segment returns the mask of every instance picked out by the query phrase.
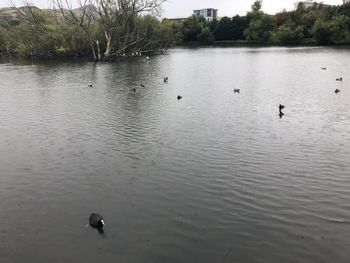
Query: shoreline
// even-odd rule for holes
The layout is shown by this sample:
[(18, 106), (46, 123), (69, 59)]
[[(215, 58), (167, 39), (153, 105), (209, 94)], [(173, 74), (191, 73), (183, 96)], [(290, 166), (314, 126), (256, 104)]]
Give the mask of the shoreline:
[[(147, 53), (140, 55), (129, 55), (114, 57), (113, 59), (107, 60), (102, 59), (98, 61), (94, 61), (90, 55), (72, 55), (50, 56), (38, 56), (34, 55), (30, 56), (23, 56), (1, 52), (0, 53), (0, 62), (4, 60), (10, 60), (12, 59), (30, 61), (34, 61), (38, 62), (43, 61), (63, 61), (61, 62), (70, 61), (68, 62), (76, 61), (83, 62), (106, 63), (111, 63), (122, 62), (126, 60), (158, 55), (162, 55), (166, 54), (168, 50)], [(216, 41), (212, 44), (205, 44), (197, 42), (190, 42), (182, 43), (178, 44), (171, 48), (169, 50), (176, 48), (206, 48), (210, 47), (215, 48), (225, 48), (230, 47), (245, 48), (271, 48), (275, 47), (286, 48), (301, 48), (306, 47), (333, 48), (350, 49), (350, 45), (341, 44), (337, 45), (334, 44), (330, 45), (319, 45), (315, 44), (301, 45), (277, 45), (261, 44), (252, 42), (242, 41)]]

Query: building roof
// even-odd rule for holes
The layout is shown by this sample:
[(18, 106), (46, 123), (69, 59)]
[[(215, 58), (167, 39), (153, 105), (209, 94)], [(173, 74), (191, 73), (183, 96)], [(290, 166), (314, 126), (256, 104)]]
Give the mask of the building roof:
[(213, 10), (218, 11), (218, 9), (212, 8), (203, 8), (201, 9), (196, 9), (192, 11), (196, 11), (207, 10)]

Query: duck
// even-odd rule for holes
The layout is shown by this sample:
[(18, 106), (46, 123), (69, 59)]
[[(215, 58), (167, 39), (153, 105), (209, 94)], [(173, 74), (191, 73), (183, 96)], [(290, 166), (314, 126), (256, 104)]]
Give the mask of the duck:
[(240, 93), (240, 89), (234, 89), (234, 93)]
[(177, 100), (181, 100), (183, 97), (179, 95), (177, 96)]
[(133, 88), (132, 91), (135, 92), (136, 92), (136, 88)]
[(93, 84), (88, 84), (88, 87), (93, 87)]
[(92, 213), (89, 218), (89, 225), (93, 228), (97, 229), (97, 230), (101, 231), (105, 225), (104, 219), (103, 219), (102, 215), (101, 215), (97, 213)]
[(285, 106), (281, 104), (279, 106), (279, 110), (281, 113), (281, 110), (285, 108)]
[(344, 79), (341, 77), (339, 78), (337, 78), (336, 81), (342, 81)]
[(143, 84), (141, 84), (141, 87), (145, 87), (145, 85)]
[(321, 67), (322, 70), (326, 70), (328, 68), (324, 67)]
[(165, 77), (163, 78), (165, 83), (169, 82), (168, 81), (168, 77)]
[(338, 90), (337, 88), (335, 91), (336, 94), (340, 92), (339, 88)]

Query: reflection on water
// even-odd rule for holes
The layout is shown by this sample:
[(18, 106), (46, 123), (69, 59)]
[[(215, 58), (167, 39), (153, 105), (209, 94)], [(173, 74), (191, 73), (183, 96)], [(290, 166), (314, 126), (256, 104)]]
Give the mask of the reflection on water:
[[(350, 51), (345, 49), (307, 48), (207, 48), (171, 50), (168, 55), (137, 59), (116, 63), (62, 62), (20, 63), (11, 61), (0, 64), (0, 154), (0, 258), (4, 262), (170, 262), (348, 262), (350, 239), (350, 162), (350, 88), (348, 79)], [(89, 228), (85, 228), (89, 214), (95, 211), (102, 213), (106, 221), (105, 238)], [(278, 104), (285, 104), (284, 115), (279, 114)], [(341, 82), (334, 81), (339, 75), (345, 79)], [(234, 94), (234, 89), (240, 89), (240, 94)], [(334, 94), (336, 87), (343, 92)], [(166, 75), (170, 82), (163, 83)], [(179, 93), (184, 99), (177, 100)]]

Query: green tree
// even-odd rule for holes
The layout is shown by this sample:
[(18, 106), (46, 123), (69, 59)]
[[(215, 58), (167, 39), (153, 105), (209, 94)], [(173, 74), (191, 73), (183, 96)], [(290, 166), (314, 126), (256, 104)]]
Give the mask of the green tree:
[(349, 28), (350, 22), (350, 18), (344, 15), (338, 15), (333, 18), (330, 23), (329, 28), (331, 35), (331, 42), (337, 44), (343, 44), (350, 43), (350, 32)]
[(275, 25), (272, 17), (266, 14), (261, 11), (262, 1), (255, 1), (253, 5), (252, 4), (252, 8), (251, 12), (248, 12), (247, 16), (250, 20), (248, 27), (244, 30), (244, 35), (248, 41), (255, 42), (255, 43), (264, 44), (268, 42), (270, 38), (272, 32), (275, 27)]
[(329, 23), (326, 22), (321, 20), (322, 19), (317, 19), (311, 32), (313, 37), (317, 43), (317, 44), (324, 45), (329, 45), (331, 41), (332, 32), (331, 34), (331, 32)]
[(190, 17), (184, 22), (183, 27), (184, 42), (197, 41), (197, 36), (202, 33), (203, 27), (202, 23), (200, 20), (198, 16), (193, 15), (193, 16)]
[(274, 19), (273, 17), (275, 23), (277, 27), (279, 27), (284, 24), (287, 23), (287, 22), (290, 18), (290, 12), (284, 11), (283, 12), (277, 13), (274, 17)]
[(182, 42), (183, 40), (183, 36), (181, 31), (181, 27), (178, 23), (167, 20), (163, 20), (161, 23), (161, 35), (159, 36), (161, 40), (165, 43), (167, 48)]
[(198, 36), (198, 41), (202, 44), (213, 44), (215, 39), (215, 38), (213, 34), (208, 27), (205, 27), (202, 31)]
[(262, 0), (257, 0), (252, 4), (251, 9), (251, 11), (249, 15), (253, 18), (254, 18), (259, 15), (261, 15), (264, 13), (261, 11), (262, 5)]
[(233, 35), (232, 21), (231, 20), (229, 17), (223, 17), (217, 24), (216, 28), (214, 30), (215, 39), (218, 40), (230, 40), (232, 35)]
[(275, 26), (271, 17), (267, 15), (263, 15), (262, 17), (258, 19), (254, 19), (250, 22), (248, 27), (244, 30), (244, 35), (248, 41), (259, 43), (263, 44), (268, 42), (270, 38), (272, 32)]
[(237, 15), (233, 17), (231, 21), (231, 27), (234, 29), (232, 33), (231, 39), (234, 40), (242, 40), (244, 37), (244, 30), (248, 27), (249, 23), (249, 20), (247, 16), (241, 16)]
[(270, 41), (272, 44), (285, 45), (293, 45), (300, 44), (304, 36), (303, 31), (303, 26), (299, 26), (284, 24), (281, 26), (276, 30), (272, 33)]

